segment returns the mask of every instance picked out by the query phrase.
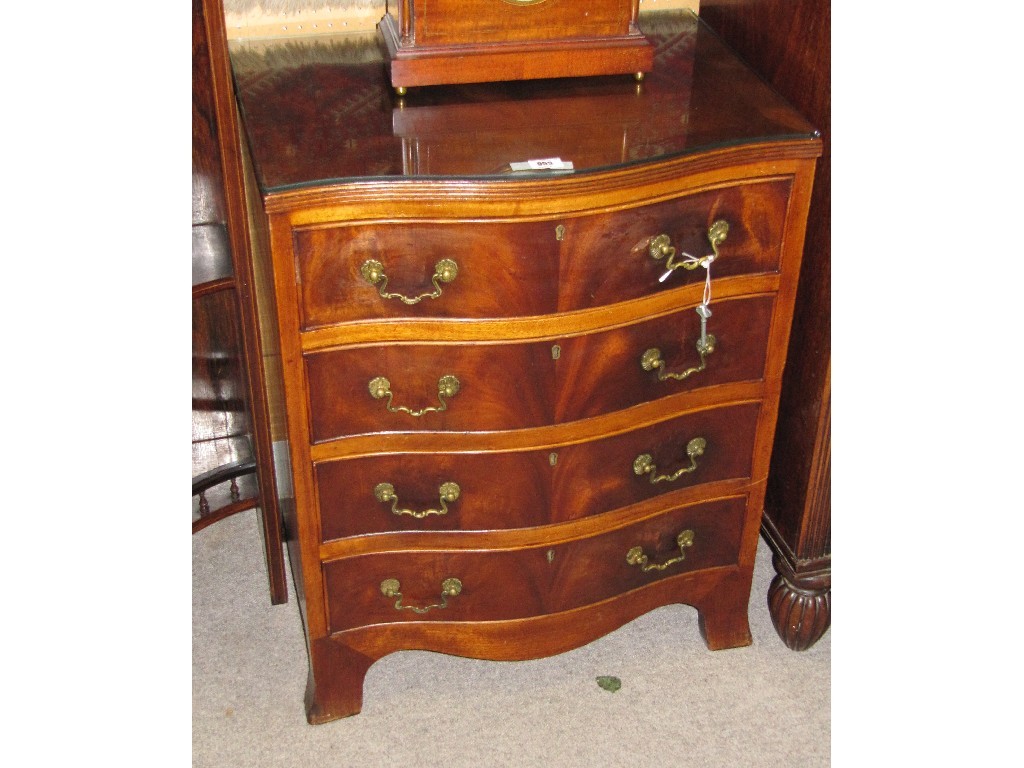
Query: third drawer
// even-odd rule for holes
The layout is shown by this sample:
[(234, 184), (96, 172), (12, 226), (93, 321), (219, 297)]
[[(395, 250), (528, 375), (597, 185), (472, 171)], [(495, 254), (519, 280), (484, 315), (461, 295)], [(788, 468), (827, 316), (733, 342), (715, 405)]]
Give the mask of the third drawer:
[(575, 520), (714, 481), (749, 478), (760, 402), (751, 402), (696, 411), (626, 433), (575, 444), (516, 451), (482, 453), (451, 450), (435, 453), (392, 453), (320, 462), (315, 468), (323, 541), (396, 531), (494, 530), (523, 528)]

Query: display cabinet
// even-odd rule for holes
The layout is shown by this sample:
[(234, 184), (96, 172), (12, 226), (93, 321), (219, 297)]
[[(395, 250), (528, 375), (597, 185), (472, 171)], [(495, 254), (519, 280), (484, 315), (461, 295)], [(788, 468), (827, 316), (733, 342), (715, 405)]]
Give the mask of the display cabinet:
[(288, 601), (281, 521), (269, 423), (269, 411), (255, 303), (239, 140), (222, 5), (219, 0), (193, 0), (192, 27), (192, 183), (192, 456), (193, 534), (235, 513), (258, 508), (264, 544), (271, 600), (275, 605)]

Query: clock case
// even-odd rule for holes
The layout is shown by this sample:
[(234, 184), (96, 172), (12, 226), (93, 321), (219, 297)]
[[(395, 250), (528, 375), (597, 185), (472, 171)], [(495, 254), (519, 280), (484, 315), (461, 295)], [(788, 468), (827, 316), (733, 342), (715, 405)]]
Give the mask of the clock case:
[(379, 26), (387, 50), (391, 84), (396, 90), (414, 86), (602, 75), (633, 74), (640, 76), (652, 69), (653, 48), (637, 26), (639, 0), (441, 0), (388, 0), (387, 10)]

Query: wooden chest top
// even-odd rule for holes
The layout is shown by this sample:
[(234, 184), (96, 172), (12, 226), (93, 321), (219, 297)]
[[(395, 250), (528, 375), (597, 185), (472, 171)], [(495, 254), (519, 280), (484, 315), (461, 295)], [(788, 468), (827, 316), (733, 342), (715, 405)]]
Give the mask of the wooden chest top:
[(655, 46), (654, 68), (640, 85), (623, 75), (413, 88), (404, 98), (397, 97), (388, 80), (387, 53), (378, 33), (358, 33), (283, 41), (236, 41), (231, 48), (240, 105), (261, 191), (265, 194), (369, 178), (417, 177), (508, 178), (511, 162), (555, 156), (574, 164), (574, 174), (646, 163), (721, 147), (785, 140), (806, 141), (816, 135), (812, 126), (757, 76), (745, 67), (711, 30), (688, 11), (667, 11), (641, 15), (644, 34)]

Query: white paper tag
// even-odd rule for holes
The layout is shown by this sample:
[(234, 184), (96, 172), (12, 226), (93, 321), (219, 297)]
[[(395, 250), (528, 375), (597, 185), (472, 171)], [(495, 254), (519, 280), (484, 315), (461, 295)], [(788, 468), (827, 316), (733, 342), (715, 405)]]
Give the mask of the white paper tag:
[(573, 170), (573, 163), (569, 161), (563, 161), (559, 158), (547, 158), (545, 159), (533, 159), (523, 162), (511, 162), (510, 166), (513, 171), (542, 170)]

